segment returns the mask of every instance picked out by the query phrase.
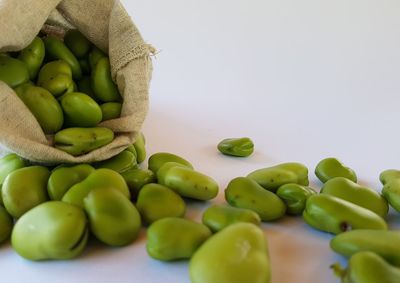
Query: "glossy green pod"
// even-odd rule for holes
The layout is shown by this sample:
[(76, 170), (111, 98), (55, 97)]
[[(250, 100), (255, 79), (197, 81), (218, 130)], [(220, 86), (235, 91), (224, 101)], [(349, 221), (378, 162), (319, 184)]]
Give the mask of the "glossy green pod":
[(91, 98), (96, 99), (97, 99), (91, 87), (91, 80), (89, 76), (84, 76), (82, 79), (77, 82), (78, 87), (78, 91), (86, 94), (90, 96)]
[(9, 87), (14, 88), (24, 83), (29, 81), (29, 73), (27, 68), (25, 64), (21, 61), (17, 59), (7, 56), (0, 56), (0, 80), (6, 83)]
[(259, 169), (254, 171), (247, 175), (248, 178), (252, 179), (258, 183), (263, 187), (268, 190), (275, 192), (280, 186), (289, 183), (296, 183), (301, 185), (308, 186), (309, 182), (308, 177), (308, 169), (304, 165), (300, 163), (291, 162), (289, 163), (285, 163), (279, 164), (275, 166)]
[(169, 162), (175, 162), (183, 164), (192, 169), (193, 169), (193, 167), (191, 163), (185, 159), (177, 155), (171, 153), (163, 152), (159, 152), (150, 156), (148, 160), (148, 169), (149, 169), (155, 173), (157, 173), (158, 170), (164, 163)]
[(185, 213), (186, 207), (184, 200), (176, 193), (172, 190), (162, 185), (158, 184), (147, 184), (143, 186), (138, 195), (136, 206), (145, 223), (150, 224), (160, 219), (167, 217), (183, 217)]
[(359, 229), (388, 230), (387, 224), (383, 218), (370, 210), (354, 204), (345, 200), (325, 194), (316, 195), (310, 196), (307, 201), (305, 210), (303, 212), (303, 218), (307, 224), (316, 229), (335, 234), (337, 234), (351, 230)]
[(154, 173), (151, 170), (138, 168), (134, 168), (121, 173), (122, 176), (125, 180), (129, 188), (131, 195), (132, 199), (136, 199), (142, 187), (147, 184), (156, 182), (156, 178)]
[(88, 236), (87, 219), (83, 210), (78, 207), (59, 201), (48, 201), (37, 206), (26, 213), (17, 221), (12, 232), (11, 240), (12, 246), (19, 255), (29, 260), (70, 259), (79, 256), (86, 246)]
[(357, 177), (355, 172), (351, 168), (347, 167), (338, 160), (339, 159), (333, 158), (325, 158), (318, 163), (315, 169), (315, 174), (318, 178), (320, 181), (324, 183), (333, 178), (338, 177), (343, 177), (348, 179), (354, 182), (357, 182)]
[(8, 214), (7, 210), (2, 206), (0, 204), (0, 244), (7, 240), (10, 237), (13, 226), (13, 221), (12, 217)]
[(135, 147), (137, 161), (139, 164), (143, 162), (146, 158), (145, 138), (142, 132), (141, 131), (136, 137), (136, 139), (134, 143), (133, 142), (134, 149)]
[(400, 266), (400, 231), (387, 230), (375, 230), (361, 229), (346, 232), (335, 236), (335, 237), (330, 240), (330, 246), (332, 250), (347, 257), (349, 257), (358, 252), (363, 251), (370, 251), (376, 253), (395, 266)]
[(94, 70), (99, 60), (100, 59), (108, 56), (100, 50), (100, 49), (95, 46), (94, 45), (92, 49), (89, 53), (88, 58), (91, 71), (92, 70)]
[(225, 139), (218, 143), (217, 147), (220, 152), (226, 155), (234, 156), (239, 157), (246, 157), (252, 154), (254, 150), (254, 145), (253, 141), (249, 138), (245, 137), (241, 138), (231, 138)]
[(251, 210), (247, 209), (239, 208), (223, 205), (212, 205), (205, 210), (202, 216), (202, 223), (209, 227), (212, 232), (217, 232), (223, 229), (232, 224), (240, 222), (247, 222), (252, 223), (256, 225), (260, 225), (261, 219), (259, 215), (255, 212)]
[(27, 166), (27, 162), (16, 154), (14, 153), (10, 153), (0, 158), (0, 204), (3, 204), (2, 197), (2, 186), (5, 179), (10, 173), (16, 170), (24, 167)]
[[(170, 168), (175, 167), (184, 167), (188, 168), (187, 166), (177, 162), (166, 162), (157, 170), (156, 177), (157, 181), (162, 183), (163, 181), (161, 180), (165, 180), (166, 175)], [(160, 180), (162, 181), (159, 181)]]
[(106, 56), (102, 58), (100, 58), (92, 71), (91, 76), (91, 86), (96, 96), (100, 101), (107, 102), (117, 102), (121, 100), (121, 97), (117, 85), (113, 81), (111, 75), (111, 69), (109, 60)]
[(46, 56), (51, 60), (59, 60), (59, 59), (63, 60), (69, 64), (71, 68), (73, 77), (76, 81), (82, 78), (82, 73), (79, 62), (75, 56), (63, 42), (59, 39), (54, 36), (48, 36), (43, 40), (45, 45)]
[(176, 166), (172, 166), (165, 173), (161, 179), (157, 176), (158, 183), (166, 186), (170, 188), (176, 192), (181, 196), (199, 200), (209, 200), (214, 198), (217, 196), (219, 188), (215, 180), (208, 176), (189, 168), (185, 167)]
[(47, 191), (50, 199), (55, 200), (61, 200), (66, 192), (74, 185), (81, 182), (85, 179), (92, 173), (96, 170), (91, 166), (87, 164), (80, 164), (75, 166), (67, 167), (61, 167), (57, 168), (52, 171), (48, 181), (47, 187)]
[(395, 178), (391, 180), (384, 185), (382, 189), (382, 194), (383, 196), (388, 202), (396, 211), (400, 212), (400, 179)]
[(10, 215), (11, 215), (15, 218), (19, 218), (26, 212), (36, 206), (48, 200), (47, 191), (47, 184), (50, 173), (46, 167), (42, 166), (31, 166), (18, 169), (10, 173), (5, 180), (2, 187), (2, 194), (4, 205)]
[(270, 191), (266, 190), (255, 181), (246, 177), (237, 177), (230, 181), (225, 191), (225, 200), (231, 205), (235, 207), (249, 209), (257, 213), (260, 217), (262, 221), (271, 221), (276, 220), (284, 216), (286, 211), (286, 205), (278, 196)]
[(346, 178), (342, 177), (336, 177), (329, 180), (325, 183), (321, 189), (320, 193), (324, 194), (328, 194), (345, 200), (368, 209), (376, 213), (382, 217), (386, 216), (388, 212), (388, 206), (387, 202), (384, 197), (374, 190), (370, 188), (362, 186)]
[(46, 64), (40, 69), (38, 77), (38, 83), (37, 81), (38, 86), (43, 87), (51, 93), (56, 97), (59, 97), (67, 93), (74, 91), (74, 83), (72, 79), (72, 72), (70, 67), (65, 61), (61, 60), (53, 61)]
[(64, 121), (63, 111), (60, 105), (53, 95), (45, 89), (40, 87), (32, 86), (27, 86), (21, 93), (17, 93), (19, 97), (28, 108), (35, 117), (42, 129), (45, 134), (53, 134), (61, 129)]
[(77, 58), (82, 58), (86, 56), (89, 52), (91, 47), (91, 43), (90, 42), (79, 30), (75, 29), (70, 29), (65, 33), (64, 40), (65, 45), (69, 48), (69, 49), (76, 57)]
[(136, 157), (130, 152), (126, 150), (125, 150), (109, 159), (94, 163), (93, 165), (97, 168), (106, 168), (111, 169), (119, 173), (122, 173), (129, 170), (137, 167)]
[(384, 185), (390, 181), (396, 179), (400, 179), (400, 170), (394, 169), (389, 169), (380, 173), (380, 174), (379, 178), (381, 183)]
[(18, 59), (25, 63), (29, 73), (29, 76), (31, 80), (35, 79), (43, 62), (45, 55), (45, 47), (43, 42), (41, 38), (36, 36), (30, 44), (22, 50), (21, 51), (18, 57)]
[(186, 219), (174, 217), (166, 217), (155, 222), (147, 229), (147, 240), (146, 249), (148, 254), (153, 258), (164, 261), (170, 261), (190, 258), (194, 253), (212, 234), (208, 227), (202, 224), (191, 221)]
[(190, 278), (192, 283), (254, 283), (271, 283), (271, 269), (268, 248), (268, 244), (263, 231), (254, 224), (246, 223), (236, 223), (227, 227), (214, 235), (201, 246), (192, 257), (189, 264), (189, 270)]
[(84, 198), (94, 189), (101, 188), (111, 188), (115, 189), (119, 191), (128, 199), (130, 199), (130, 193), (127, 185), (125, 181), (121, 175), (113, 170), (104, 168), (102, 168), (94, 171), (86, 178), (82, 181), (72, 186), (63, 196), (62, 201), (82, 207)]
[(286, 184), (279, 187), (276, 193), (278, 197), (279, 197), (283, 200), (287, 207), (286, 213), (292, 215), (301, 215), (305, 207), (307, 199), (312, 195), (316, 195), (316, 191), (309, 187), (291, 183), (292, 184)]
[(84, 208), (89, 218), (90, 228), (91, 232), (101, 241), (112, 246), (121, 246), (129, 244), (134, 241), (137, 237), (141, 227), (141, 221), (139, 213), (135, 207), (125, 195), (111, 187), (95, 188), (84, 198)]
[(84, 154), (99, 148), (108, 144), (112, 142), (114, 138), (114, 133), (110, 129), (102, 127), (95, 127), (93, 128), (70, 128), (64, 129), (56, 133), (54, 137), (54, 142), (55, 147), (72, 155), (76, 156)]
[(102, 121), (104, 121), (119, 118), (121, 114), (122, 104), (118, 102), (108, 102), (100, 105), (100, 106), (102, 113)]
[(400, 269), (389, 264), (380, 256), (372, 252), (364, 251), (353, 255), (350, 259), (348, 263), (348, 267), (345, 269), (341, 268), (338, 263), (332, 265), (331, 268), (335, 271), (336, 275), (340, 277), (342, 283), (398, 283), (400, 279)]
[(77, 92), (71, 92), (64, 95), (61, 99), (61, 106), (63, 110), (64, 114), (64, 125), (67, 127), (95, 127), (102, 119), (102, 112), (100, 106), (90, 96), (83, 93)]

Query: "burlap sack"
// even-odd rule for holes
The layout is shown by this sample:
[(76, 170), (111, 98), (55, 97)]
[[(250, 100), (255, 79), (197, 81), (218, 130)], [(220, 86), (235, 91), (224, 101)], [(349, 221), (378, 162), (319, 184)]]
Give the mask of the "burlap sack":
[(15, 152), (21, 156), (32, 161), (44, 163), (85, 162), (91, 162), (110, 158), (134, 142), (136, 136), (140, 130), (148, 110), (148, 92), (152, 69), (150, 54), (153, 50), (151, 46), (145, 43), (126, 11), (118, 0), (2, 0), (0, 4), (0, 51), (17, 51), (28, 45), (44, 26), (59, 29), (63, 31), (74, 27), (81, 31), (88, 39), (98, 47), (109, 54), (111, 66), (112, 77), (117, 84), (123, 99), (121, 118), (103, 122), (99, 125), (109, 128), (115, 132), (115, 140), (108, 145), (82, 156), (74, 157), (51, 146), (52, 142), (52, 136), (46, 137), (33, 115), (17, 96), (12, 89), (0, 81), (0, 156), (6, 152)]

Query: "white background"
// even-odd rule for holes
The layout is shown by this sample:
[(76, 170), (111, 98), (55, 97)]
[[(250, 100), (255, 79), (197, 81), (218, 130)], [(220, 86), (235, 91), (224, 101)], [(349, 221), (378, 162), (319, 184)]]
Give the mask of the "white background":
[[(317, 161), (330, 156), (337, 157), (357, 172), (361, 184), (380, 190), (379, 173), (388, 168), (400, 168), (400, 2), (385, 0), (339, 0), (335, 1), (317, 0), (213, 0), (194, 1), (190, 0), (124, 0), (124, 4), (146, 40), (160, 51), (153, 60), (154, 66), (149, 113), (143, 128), (149, 154), (159, 151), (173, 152), (190, 160), (198, 170), (211, 176), (220, 184), (220, 195), (214, 202), (223, 203), (223, 190), (228, 182), (235, 177), (246, 175), (253, 170), (289, 161), (301, 162), (309, 167), (311, 184), (317, 190), (321, 185), (313, 173)], [(8, 282), (114, 282), (172, 283), (189, 282), (186, 261), (171, 263), (158, 262), (148, 257), (145, 250), (145, 230), (133, 245), (122, 248), (109, 248), (93, 243), (82, 256), (72, 261), (35, 263), (24, 260), (14, 253), (8, 244), (0, 246), (0, 261), (1, 281)], [(273, 283), (338, 283), (328, 266), (336, 261), (347, 262), (329, 250), (329, 239), (333, 236), (309, 228), (300, 218), (286, 217), (273, 223), (266, 223), (262, 226), (269, 242)], [(255, 144), (255, 152), (251, 157), (244, 159), (223, 156), (216, 151), (216, 144), (224, 138), (250, 136)], [(202, 210), (209, 204), (190, 203), (187, 218), (200, 219)], [(392, 210), (387, 220), (392, 228), (400, 228), (400, 215)]]

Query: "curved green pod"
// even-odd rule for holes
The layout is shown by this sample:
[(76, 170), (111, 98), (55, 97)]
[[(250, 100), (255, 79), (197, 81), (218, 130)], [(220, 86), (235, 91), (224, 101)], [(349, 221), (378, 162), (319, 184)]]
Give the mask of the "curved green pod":
[(1, 190), (2, 192), (2, 186), (5, 179), (10, 173), (16, 170), (24, 167), (27, 166), (27, 162), (16, 154), (14, 153), (10, 153), (0, 158), (0, 204), (3, 204)]
[(230, 181), (225, 191), (225, 200), (231, 205), (235, 207), (249, 209), (257, 213), (260, 217), (262, 221), (271, 221), (276, 220), (284, 216), (286, 211), (286, 205), (278, 196), (270, 191), (266, 190), (255, 181), (246, 177), (237, 177)]
[(214, 235), (199, 248), (190, 260), (189, 267), (190, 278), (192, 283), (241, 283), (245, 282), (258, 283), (271, 283), (271, 269), (267, 241), (262, 230), (254, 224), (246, 223), (237, 223), (231, 225)]
[(40, 69), (37, 82), (38, 86), (43, 87), (51, 93), (56, 97), (59, 97), (67, 93), (74, 91), (74, 83), (72, 79), (72, 74), (71, 67), (65, 61), (61, 60), (52, 61), (47, 63)]
[(333, 178), (338, 177), (343, 177), (348, 179), (354, 182), (357, 182), (357, 177), (355, 172), (351, 168), (347, 167), (338, 160), (338, 159), (330, 157), (331, 158), (326, 158), (320, 161), (317, 165), (315, 169), (315, 174), (318, 178), (320, 181), (324, 183)]
[(275, 192), (280, 186), (289, 183), (296, 183), (301, 185), (308, 186), (309, 182), (308, 177), (308, 171), (307, 167), (300, 163), (291, 162), (289, 163), (285, 163), (279, 164), (275, 166), (259, 169), (254, 171), (247, 175), (247, 177), (254, 180), (264, 188), (271, 191)]
[(96, 96), (100, 101), (107, 102), (117, 102), (121, 100), (121, 97), (117, 85), (113, 81), (111, 75), (111, 68), (109, 60), (107, 57), (101, 57), (98, 61), (91, 73), (91, 86)]
[(84, 76), (82, 79), (77, 82), (78, 87), (78, 91), (86, 94), (90, 96), (91, 98), (96, 99), (97, 99), (91, 87), (91, 80), (89, 76)]
[(100, 105), (100, 106), (102, 113), (102, 121), (104, 121), (119, 118), (121, 114), (122, 104), (118, 102), (108, 102)]
[(324, 194), (328, 194), (345, 200), (368, 209), (378, 214), (379, 216), (384, 217), (388, 214), (388, 206), (387, 202), (384, 197), (374, 190), (370, 188), (362, 186), (346, 178), (342, 177), (335, 177), (326, 182), (321, 189), (320, 193)]
[(0, 204), (0, 244), (7, 240), (10, 236), (12, 231), (13, 225), (13, 221), (12, 217), (8, 214), (7, 210), (2, 206)]
[(400, 269), (390, 265), (383, 258), (376, 254), (368, 251), (364, 251), (353, 255), (350, 259), (348, 263), (348, 267), (345, 269), (341, 268), (338, 262), (330, 267), (335, 271), (336, 275), (340, 277), (342, 283), (398, 283), (400, 276)]
[(396, 211), (400, 212), (400, 179), (395, 178), (397, 179), (393, 179), (386, 183), (385, 184), (382, 189), (382, 194), (383, 196), (388, 202)]
[(74, 185), (81, 182), (85, 179), (92, 173), (96, 170), (93, 167), (87, 164), (80, 164), (75, 166), (67, 167), (61, 167), (57, 168), (52, 171), (48, 181), (47, 187), (47, 191), (50, 199), (55, 200), (61, 200), (66, 192)]
[(45, 134), (53, 134), (61, 129), (64, 121), (63, 113), (60, 105), (53, 95), (45, 89), (40, 87), (33, 86), (27, 85), (22, 92), (17, 93), (19, 97), (28, 108), (35, 117), (42, 129)]
[(148, 169), (154, 172), (156, 174), (158, 170), (164, 163), (169, 162), (175, 162), (180, 163), (188, 167), (189, 168), (193, 169), (193, 167), (191, 163), (185, 159), (175, 154), (164, 152), (159, 152), (150, 156), (148, 160)]
[(287, 207), (286, 213), (292, 215), (301, 215), (305, 207), (307, 199), (312, 195), (316, 195), (316, 191), (309, 187), (296, 184), (286, 184), (279, 187), (276, 193), (278, 197), (279, 197), (283, 200)]
[(131, 195), (132, 199), (136, 199), (140, 191), (144, 185), (151, 183), (155, 183), (156, 179), (155, 175), (151, 170), (138, 168), (134, 168), (132, 169), (131, 169), (121, 173), (122, 176), (125, 180), (129, 188)]
[[(182, 164), (177, 162), (166, 162), (158, 169), (156, 174), (155, 175), (157, 180), (161, 183), (164, 182), (161, 180), (165, 180), (166, 175), (170, 168), (175, 167), (185, 167), (191, 169), (185, 165)], [(159, 181), (160, 180), (162, 181)]]
[(75, 56), (69, 49), (61, 40), (54, 36), (47, 36), (43, 41), (45, 45), (46, 56), (51, 60), (57, 60), (61, 59), (68, 63), (71, 68), (73, 79), (77, 80), (81, 79), (82, 73), (79, 62)]
[(56, 133), (54, 137), (54, 143), (55, 147), (72, 155), (76, 156), (84, 154), (92, 151), (108, 144), (112, 142), (114, 138), (114, 133), (110, 129), (102, 127), (86, 128), (80, 128), (76, 127), (74, 128), (70, 128), (64, 129)]
[(307, 201), (305, 210), (303, 212), (303, 218), (307, 224), (316, 229), (335, 234), (337, 234), (351, 230), (359, 229), (388, 230), (387, 224), (383, 218), (370, 210), (354, 204), (345, 200), (325, 194), (316, 195), (310, 196)]
[(169, 261), (190, 258), (195, 252), (212, 234), (210, 230), (205, 225), (181, 218), (173, 217), (166, 217), (155, 222), (147, 229), (147, 240), (146, 249), (148, 254), (153, 258), (164, 261)]
[(6, 83), (9, 87), (14, 88), (20, 85), (29, 81), (29, 73), (27, 68), (25, 64), (21, 61), (17, 59), (5, 55), (0, 57), (0, 80)]
[(89, 52), (91, 47), (91, 43), (90, 42), (79, 30), (75, 29), (70, 29), (65, 33), (64, 40), (65, 45), (69, 48), (69, 49), (76, 57), (77, 58), (83, 58), (88, 55)]
[(158, 183), (166, 186), (170, 188), (176, 192), (181, 196), (199, 200), (209, 200), (214, 198), (217, 196), (219, 188), (215, 180), (208, 176), (187, 167), (173, 166), (167, 170), (161, 180), (157, 174)]
[(100, 49), (95, 46), (94, 45), (88, 55), (89, 65), (91, 70), (94, 70), (99, 60), (100, 59), (108, 56), (100, 50)]
[(91, 232), (101, 241), (111, 246), (121, 246), (129, 244), (134, 241), (137, 237), (141, 227), (141, 218), (136, 208), (124, 194), (117, 190), (111, 187), (103, 187), (91, 190), (88, 195), (84, 199), (84, 208), (89, 218), (90, 228)]
[(77, 92), (71, 92), (64, 95), (61, 99), (61, 106), (63, 110), (64, 114), (64, 125), (67, 127), (95, 127), (102, 119), (102, 112), (100, 107), (95, 100), (93, 100), (90, 96), (83, 93)]
[(394, 169), (389, 169), (380, 173), (379, 180), (380, 178), (380, 182), (384, 185), (390, 181), (397, 179), (400, 179), (400, 170)]
[(18, 169), (10, 173), (5, 180), (2, 187), (2, 194), (4, 205), (10, 215), (15, 218), (19, 218), (26, 212), (38, 205), (48, 200), (47, 191), (47, 184), (50, 173), (46, 167), (42, 166), (31, 166)]
[(130, 199), (130, 193), (127, 185), (125, 181), (121, 175), (115, 171), (110, 169), (102, 168), (94, 171), (87, 177), (82, 181), (72, 186), (63, 196), (62, 201), (82, 207), (84, 199), (93, 189), (104, 188), (111, 188), (115, 189), (119, 191), (128, 199)]
[(125, 150), (109, 159), (94, 163), (93, 165), (97, 168), (106, 168), (111, 169), (119, 173), (122, 173), (131, 169), (137, 168), (137, 164), (135, 155), (132, 153), (126, 150)]
[(217, 147), (220, 152), (226, 155), (234, 156), (239, 157), (246, 157), (252, 154), (254, 150), (254, 145), (253, 141), (249, 138), (245, 137), (241, 138), (231, 138), (225, 139), (218, 143)]
[(376, 253), (395, 266), (400, 266), (400, 231), (398, 230), (394, 231), (361, 229), (346, 232), (335, 236), (335, 237), (330, 240), (330, 246), (332, 250), (347, 257), (349, 257), (358, 252), (364, 251), (368, 251)]
[(255, 212), (249, 209), (237, 208), (224, 205), (212, 205), (205, 210), (202, 216), (202, 223), (209, 227), (212, 232), (217, 232), (223, 229), (232, 224), (240, 222), (247, 222), (252, 223), (256, 225), (260, 225), (261, 219), (259, 215)]
[(37, 206), (26, 213), (17, 221), (12, 232), (11, 240), (12, 246), (19, 255), (29, 260), (70, 259), (76, 257), (81, 254), (85, 247), (88, 239), (87, 219), (83, 210), (73, 205), (58, 201), (48, 201)]
[(136, 206), (145, 223), (150, 224), (160, 219), (168, 217), (183, 217), (186, 210), (186, 206), (184, 201), (179, 195), (169, 188), (159, 184), (147, 184), (143, 186), (138, 195)]
[(138, 163), (142, 163), (146, 158), (145, 138), (142, 132), (141, 131), (136, 137), (136, 139), (134, 143), (133, 142), (134, 149), (135, 147), (137, 161)]
[(43, 62), (45, 55), (45, 47), (43, 42), (41, 38), (36, 36), (30, 44), (22, 50), (18, 56), (18, 59), (25, 63), (29, 73), (29, 77), (31, 80), (35, 79)]

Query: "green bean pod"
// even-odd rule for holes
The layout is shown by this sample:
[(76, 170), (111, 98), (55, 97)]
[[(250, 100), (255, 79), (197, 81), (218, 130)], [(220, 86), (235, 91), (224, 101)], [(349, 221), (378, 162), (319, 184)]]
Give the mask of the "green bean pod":
[(280, 186), (276, 193), (278, 197), (279, 197), (283, 200), (287, 207), (286, 213), (292, 215), (301, 215), (305, 207), (307, 199), (312, 195), (314, 195), (317, 193), (313, 189), (309, 187), (296, 184), (287, 184)]
[(390, 181), (396, 179), (400, 179), (400, 170), (394, 169), (389, 169), (382, 172), (381, 173), (379, 177), (380, 180), (383, 185), (384, 185)]
[(222, 153), (226, 155), (234, 156), (239, 157), (246, 157), (252, 154), (254, 150), (254, 145), (253, 141), (249, 138), (245, 137), (241, 138), (230, 138), (222, 140), (217, 146), (218, 150)]
[(131, 195), (132, 199), (136, 199), (140, 191), (144, 185), (151, 183), (155, 183), (156, 179), (155, 175), (152, 171), (145, 169), (138, 168), (135, 168), (131, 169), (121, 173), (122, 176), (125, 180), (129, 188)]
[(21, 51), (18, 57), (18, 59), (25, 63), (29, 73), (29, 76), (31, 80), (35, 79), (43, 62), (45, 55), (45, 47), (43, 42), (41, 38), (36, 36), (30, 44), (22, 50)]
[(2, 186), (5, 179), (10, 173), (18, 169), (25, 167), (27, 164), (27, 162), (16, 154), (14, 153), (10, 153), (0, 158), (0, 204), (3, 204), (2, 197)]
[(27, 68), (25, 64), (21, 61), (17, 59), (5, 55), (0, 57), (0, 80), (6, 83), (9, 87), (14, 88), (20, 85), (29, 81), (29, 73)]
[(157, 173), (158, 169), (167, 162), (175, 162), (180, 163), (188, 167), (189, 168), (193, 169), (193, 167), (191, 163), (185, 159), (177, 155), (171, 153), (163, 152), (159, 152), (150, 156), (148, 160), (148, 169), (154, 172), (155, 173)]
[(125, 150), (109, 159), (94, 163), (94, 167), (99, 168), (106, 168), (111, 169), (119, 173), (122, 173), (131, 169), (137, 168), (137, 166), (136, 157), (130, 152), (126, 150)]
[(102, 58), (100, 58), (92, 71), (91, 76), (91, 86), (96, 96), (100, 101), (107, 102), (117, 102), (121, 100), (121, 97), (117, 85), (113, 81), (111, 75), (111, 68), (109, 60), (106, 56)]
[(65, 61), (61, 60), (52, 61), (44, 65), (40, 70), (38, 77), (38, 85), (46, 89), (56, 97), (60, 97), (64, 94), (74, 91), (74, 83), (72, 79), (72, 72), (70, 67)]
[(91, 45), (90, 41), (84, 36), (82, 34), (79, 30), (73, 29), (69, 29), (66, 33), (64, 37), (64, 42), (65, 44), (69, 49), (76, 57), (77, 58), (83, 58), (88, 55), (89, 51), (90, 51)]
[(146, 158), (145, 138), (142, 132), (141, 131), (136, 137), (136, 139), (134, 143), (133, 144), (134, 147), (136, 152), (137, 161), (138, 163), (142, 163)]
[(400, 179), (395, 178), (391, 180), (384, 185), (382, 189), (382, 195), (396, 211), (400, 212)]
[(122, 104), (118, 102), (108, 102), (100, 105), (100, 106), (102, 113), (102, 121), (104, 121), (119, 118), (121, 114)]
[(320, 181), (324, 183), (333, 178), (338, 177), (343, 177), (348, 179), (354, 182), (357, 182), (357, 177), (355, 172), (351, 168), (347, 167), (340, 162), (340, 161), (335, 158), (325, 158), (318, 163), (315, 169), (315, 173), (318, 178), (320, 179)]
[(92, 49), (89, 53), (88, 57), (90, 69), (93, 70), (95, 69), (95, 67), (100, 59), (108, 56), (100, 50), (100, 49), (95, 46), (94, 45)]

